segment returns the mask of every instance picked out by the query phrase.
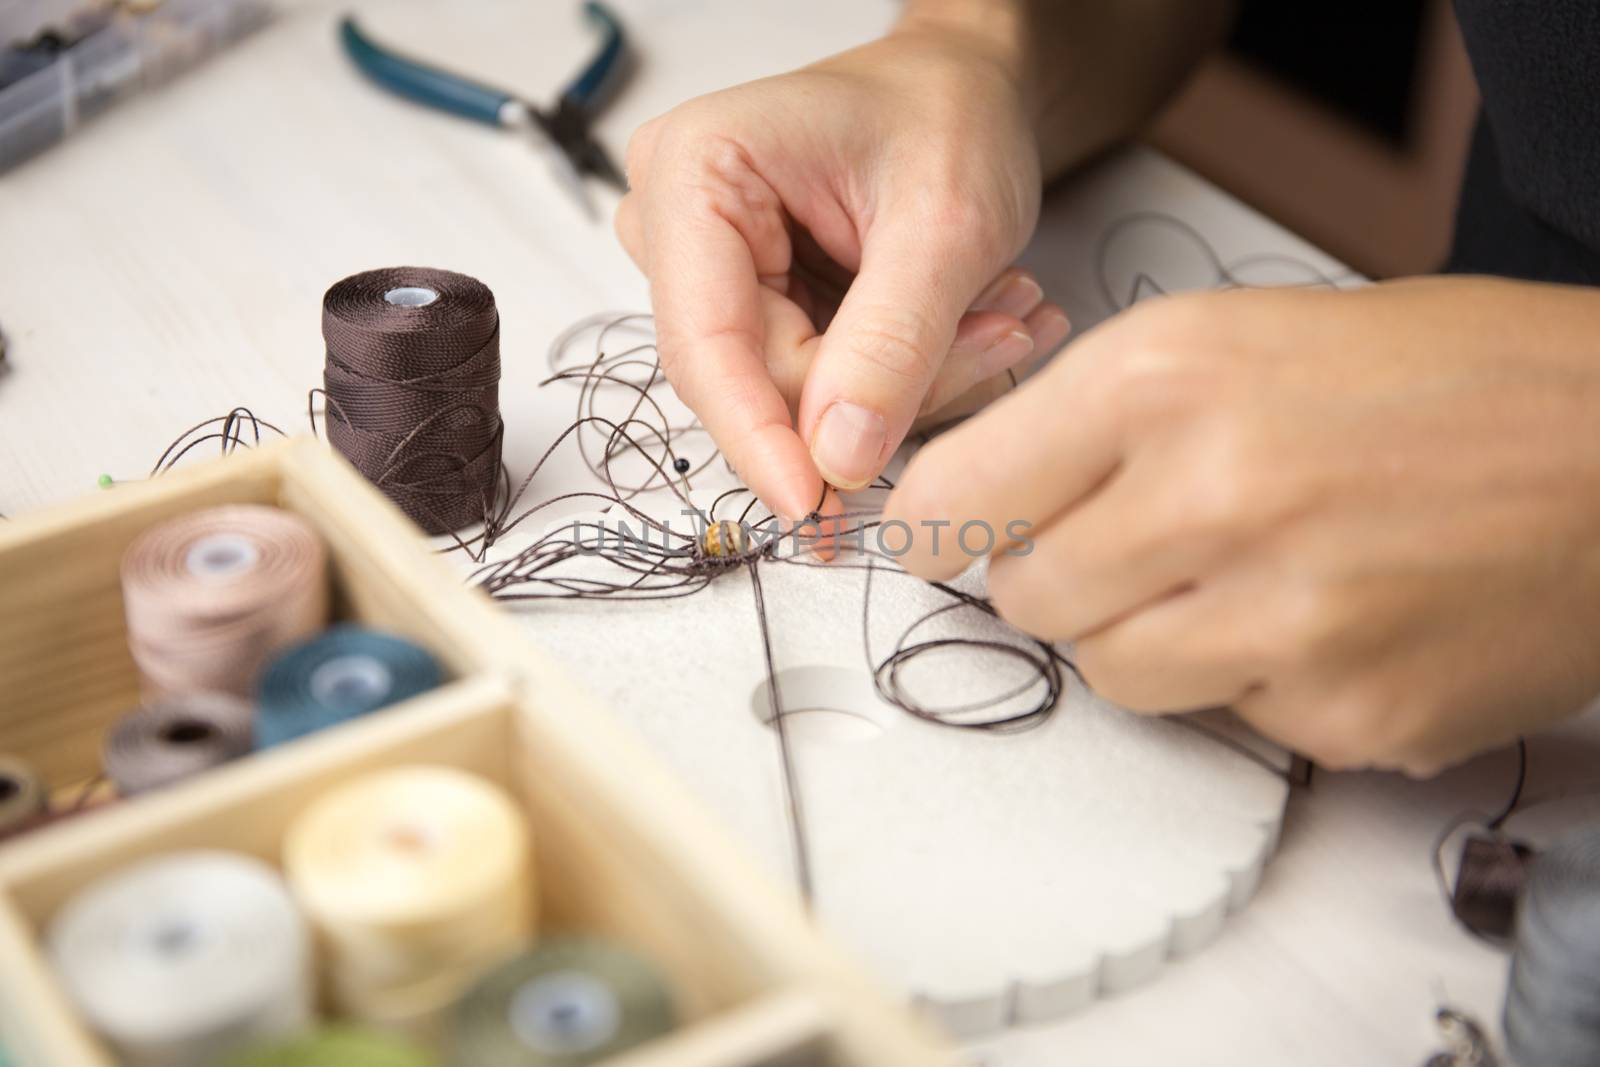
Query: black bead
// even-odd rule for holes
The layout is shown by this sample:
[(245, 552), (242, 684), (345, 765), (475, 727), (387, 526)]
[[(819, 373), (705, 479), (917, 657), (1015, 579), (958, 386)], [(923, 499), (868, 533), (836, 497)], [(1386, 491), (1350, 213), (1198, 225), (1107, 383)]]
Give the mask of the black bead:
[(689, 472), (691, 468), (691, 464), (690, 460), (684, 457), (679, 457), (674, 462), (674, 468), (677, 473), (681, 474), (685, 474)]

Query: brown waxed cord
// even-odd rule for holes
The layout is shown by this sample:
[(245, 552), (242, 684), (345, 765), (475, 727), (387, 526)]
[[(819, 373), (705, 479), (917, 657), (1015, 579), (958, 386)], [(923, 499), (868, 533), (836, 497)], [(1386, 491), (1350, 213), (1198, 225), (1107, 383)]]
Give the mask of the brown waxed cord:
[[(331, 444), (429, 534), (445, 533), (489, 520), (495, 500), (503, 432), (498, 402), (500, 370), (499, 319), (492, 292), (481, 282), (462, 274), (432, 268), (402, 267), (362, 272), (336, 283), (324, 297), (326, 433)], [(389, 299), (392, 292), (434, 294), (430, 302), (409, 306)]]

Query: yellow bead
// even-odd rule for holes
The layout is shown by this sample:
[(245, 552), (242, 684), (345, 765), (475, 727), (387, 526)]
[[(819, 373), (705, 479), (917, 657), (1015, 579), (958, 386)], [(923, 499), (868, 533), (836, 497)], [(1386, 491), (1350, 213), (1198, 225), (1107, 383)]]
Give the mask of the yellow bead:
[(749, 539), (743, 527), (731, 521), (724, 520), (709, 525), (702, 537), (702, 548), (705, 555), (710, 558), (731, 559), (743, 557), (749, 551), (750, 545)]

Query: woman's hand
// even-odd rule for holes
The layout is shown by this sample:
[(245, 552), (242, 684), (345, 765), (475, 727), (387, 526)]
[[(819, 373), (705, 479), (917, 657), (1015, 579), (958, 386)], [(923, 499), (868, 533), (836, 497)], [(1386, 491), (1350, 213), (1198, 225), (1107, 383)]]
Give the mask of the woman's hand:
[(1067, 333), (1067, 320), (1025, 272), (1005, 269), (1033, 230), (1040, 190), (1039, 163), (1019, 89), (1020, 46), (1007, 44), (1007, 33), (910, 19), (889, 37), (808, 68), (690, 101), (639, 129), (627, 151), (630, 192), (616, 217), (619, 237), (650, 280), (663, 370), (744, 480), (780, 516), (796, 521), (815, 509), (826, 485), (857, 488), (876, 477), (919, 415), (999, 393), (1017, 369), (1057, 348)]
[[(1043, 638), (1076, 640), (1076, 659), (1090, 683), (1111, 700), (1152, 713), (1231, 703), (1268, 735), (1334, 768), (1370, 764), (1426, 773), (1575, 710), (1600, 693), (1600, 296), (1591, 290), (1474, 279), (1432, 279), (1380, 285), (1358, 291), (1242, 291), (1149, 301), (1087, 335), (1030, 383), (919, 452), (890, 500), (885, 518), (911, 523), (984, 521), (999, 532), (1018, 519), (1032, 524), (1028, 554), (996, 554), (988, 581), (1002, 616)], [(924, 578), (948, 578), (970, 563), (947, 533), (937, 554), (929, 537), (915, 537), (902, 562)]]

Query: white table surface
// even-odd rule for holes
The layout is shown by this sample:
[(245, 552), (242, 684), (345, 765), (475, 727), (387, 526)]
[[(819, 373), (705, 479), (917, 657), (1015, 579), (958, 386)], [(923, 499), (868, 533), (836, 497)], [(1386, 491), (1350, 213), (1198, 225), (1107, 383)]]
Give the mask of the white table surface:
[[(547, 96), (568, 77), (592, 42), (572, 3), (501, 0), (298, 0), (268, 29), (175, 84), (123, 106), (41, 158), (0, 176), (0, 325), (12, 343), (8, 368), (0, 373), (0, 512), (11, 515), (93, 490), (99, 473), (137, 478), (181, 428), (241, 403), (300, 431), (306, 390), (320, 379), (319, 299), (332, 281), (361, 269), (406, 262), (455, 268), (488, 282), (502, 307), (508, 464), (525, 466), (549, 438), (553, 411), (534, 395), (548, 339), (580, 314), (646, 305), (647, 289), (606, 228), (584, 223), (521, 140), (404, 105), (362, 83), (335, 49), (334, 18), (353, 6), (375, 34), (537, 96)], [(1207, 950), (1174, 965), (1155, 983), (1052, 1026), (1010, 1032), (975, 1049), (985, 1063), (1009, 1067), (1081, 1064), (1416, 1065), (1433, 1046), (1432, 1012), (1441, 996), (1495, 1021), (1505, 961), (1456, 929), (1437, 894), (1427, 853), (1436, 831), (1461, 809), (1494, 806), (1510, 783), (1512, 759), (1500, 752), (1424, 784), (1382, 774), (1326, 775), (1292, 800), (1286, 833), (1257, 898)], [(617, 0), (644, 60), (598, 131), (619, 156), (631, 128), (684, 97), (802, 63), (872, 35), (893, 17), (887, 0), (830, 0), (802, 5), (768, 0)], [(1248, 249), (1263, 223), (1147, 160), (1132, 164), (1150, 179), (1138, 207), (1181, 214), (1201, 199), (1216, 243)], [(1068, 193), (1052, 201), (1028, 260), (1079, 319), (1097, 294), (1055, 291), (1084, 273), (1060, 265), (1084, 256)], [(1592, 718), (1534, 742), (1530, 789), (1539, 793), (1596, 773), (1600, 725)]]

